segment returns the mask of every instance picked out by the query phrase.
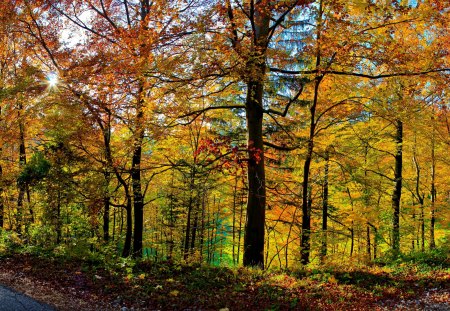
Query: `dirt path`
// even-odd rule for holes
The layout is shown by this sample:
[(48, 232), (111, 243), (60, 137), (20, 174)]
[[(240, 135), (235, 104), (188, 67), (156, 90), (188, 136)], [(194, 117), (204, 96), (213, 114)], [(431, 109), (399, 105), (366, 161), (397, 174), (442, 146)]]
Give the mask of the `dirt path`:
[(15, 291), (7, 287), (0, 285), (0, 311), (8, 311), (12, 310), (19, 311), (54, 311), (54, 309), (48, 305), (42, 304), (29, 297)]
[(381, 310), (415, 310), (438, 311), (450, 311), (450, 289), (431, 288), (416, 297), (404, 300), (397, 300), (399, 299), (382, 301), (380, 304), (381, 306)]

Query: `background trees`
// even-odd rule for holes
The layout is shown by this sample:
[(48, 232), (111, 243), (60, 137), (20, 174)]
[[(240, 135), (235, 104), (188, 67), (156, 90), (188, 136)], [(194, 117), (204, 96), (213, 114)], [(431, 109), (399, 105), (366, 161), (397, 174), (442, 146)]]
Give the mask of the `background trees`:
[[(404, 3), (351, 3), (335, 1), (141, 1), (16, 1), (2, 11), (0, 97), (1, 103), (0, 206), (2, 226), (41, 246), (72, 249), (97, 250), (113, 244), (121, 255), (146, 256), (155, 260), (191, 260), (218, 264), (289, 267), (350, 256), (362, 260), (371, 260), (391, 251), (397, 253), (436, 247), (448, 235), (447, 206), (448, 179), (446, 155), (449, 135), (447, 118), (448, 48), (445, 44), (448, 11), (432, 2)], [(51, 237), (51, 244), (38, 238), (43, 232)]]

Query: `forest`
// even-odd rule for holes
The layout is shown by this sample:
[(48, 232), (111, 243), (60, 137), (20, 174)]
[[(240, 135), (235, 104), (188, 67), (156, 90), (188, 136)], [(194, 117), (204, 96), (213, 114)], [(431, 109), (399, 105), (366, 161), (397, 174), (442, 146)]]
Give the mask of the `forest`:
[[(9, 260), (69, 260), (98, 261), (139, 288), (150, 273), (144, 267), (163, 269), (168, 276), (195, 272), (194, 267), (217, 279), (243, 273), (242, 285), (253, 278), (274, 278), (270, 271), (284, 271), (333, 285), (344, 283), (347, 274), (324, 272), (321, 267), (383, 267), (394, 262), (404, 266), (417, 261), (441, 268), (430, 272), (450, 289), (450, 111), (449, 106), (450, 62), (450, 4), (441, 0), (222, 0), (36, 0), (2, 0), (0, 10), (0, 256)], [(176, 287), (165, 296), (175, 300), (181, 291)], [(254, 309), (269, 305), (269, 292)], [(93, 281), (107, 279), (91, 269)], [(386, 289), (394, 297), (399, 297), (394, 285)], [(211, 300), (204, 303), (205, 309), (216, 307)], [(152, 292), (168, 287), (153, 284)], [(360, 280), (370, 280), (373, 270)]]

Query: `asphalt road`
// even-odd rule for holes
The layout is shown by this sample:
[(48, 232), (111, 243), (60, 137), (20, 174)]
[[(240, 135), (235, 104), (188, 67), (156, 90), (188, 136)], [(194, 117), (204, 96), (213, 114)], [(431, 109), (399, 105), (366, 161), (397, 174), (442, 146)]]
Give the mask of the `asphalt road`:
[(25, 295), (21, 294), (1, 285), (0, 286), (0, 311), (54, 311), (56, 310), (47, 305), (42, 304)]

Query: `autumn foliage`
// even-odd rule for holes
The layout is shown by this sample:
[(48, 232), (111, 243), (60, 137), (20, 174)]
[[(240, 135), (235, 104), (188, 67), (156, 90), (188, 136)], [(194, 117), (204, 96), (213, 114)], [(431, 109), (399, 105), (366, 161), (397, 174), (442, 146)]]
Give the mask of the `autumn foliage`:
[(21, 0), (0, 2), (0, 227), (14, 245), (30, 246), (60, 253), (82, 254), (103, 250), (115, 255), (141, 257), (152, 261), (195, 262), (217, 265), (292, 268), (313, 263), (352, 261), (367, 263), (387, 257), (438, 248), (449, 240), (450, 187), (448, 154), (450, 146), (449, 103), (449, 7), (446, 1), (211, 1)]

